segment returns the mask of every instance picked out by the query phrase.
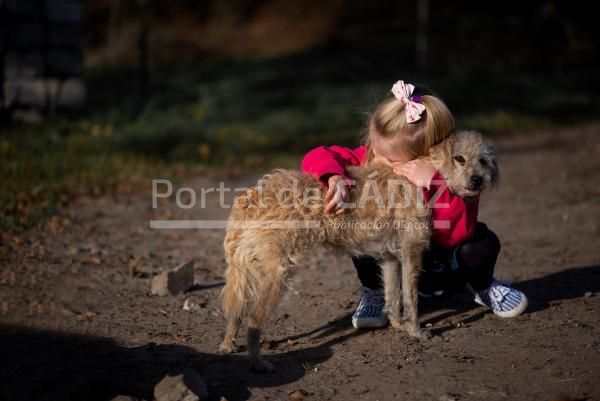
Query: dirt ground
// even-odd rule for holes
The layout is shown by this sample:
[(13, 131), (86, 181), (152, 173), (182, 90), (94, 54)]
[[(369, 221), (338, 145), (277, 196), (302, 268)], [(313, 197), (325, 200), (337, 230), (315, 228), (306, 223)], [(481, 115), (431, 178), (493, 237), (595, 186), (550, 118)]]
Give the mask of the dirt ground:
[[(513, 281), (531, 300), (527, 313), (515, 319), (500, 319), (472, 302), (467, 294), (460, 294), (441, 304), (421, 303), (421, 323), (430, 326), (435, 337), (419, 343), (390, 328), (371, 331), (354, 331), (349, 320), (358, 300), (360, 285), (347, 255), (331, 255), (320, 249), (301, 265), (294, 289), (269, 319), (262, 344), (267, 358), (276, 365), (276, 373), (263, 375), (249, 371), (243, 353), (221, 356), (215, 351), (225, 328), (218, 302), (225, 266), (222, 247), (223, 230), (149, 230), (149, 219), (225, 219), (229, 211), (218, 207), (218, 195), (207, 196), (207, 206), (186, 211), (176, 209), (173, 199), (152, 210), (151, 189), (137, 195), (83, 199), (48, 222), (42, 230), (33, 230), (20, 237), (2, 234), (0, 292), (0, 400), (109, 400), (118, 395), (151, 399), (154, 385), (166, 375), (191, 365), (208, 383), (210, 399), (245, 400), (488, 400), (557, 400), (562, 393), (566, 400), (600, 400), (600, 125), (589, 126), (523, 134), (493, 140), (500, 154), (501, 186), (483, 198), (479, 218), (500, 236), (503, 246), (495, 276)], [(151, 275), (189, 260), (194, 260), (196, 285), (187, 293), (163, 298), (149, 295)], [(220, 175), (199, 178), (184, 184), (198, 189), (217, 186), (219, 181), (240, 186), (254, 183), (259, 173), (235, 177)], [(182, 307), (188, 297), (199, 305), (197, 310), (185, 311)]]

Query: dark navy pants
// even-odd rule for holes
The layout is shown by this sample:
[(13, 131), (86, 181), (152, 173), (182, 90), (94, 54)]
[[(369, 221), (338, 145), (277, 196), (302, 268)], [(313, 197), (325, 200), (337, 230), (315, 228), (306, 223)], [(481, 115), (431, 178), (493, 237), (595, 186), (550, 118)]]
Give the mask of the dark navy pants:
[[(501, 246), (498, 237), (483, 223), (477, 222), (473, 236), (470, 239), (455, 247), (448, 249), (442, 248), (433, 244), (423, 255), (423, 270), (419, 284), (419, 291), (426, 293), (431, 293), (438, 290), (451, 291), (462, 290), (467, 283), (476, 291), (488, 288), (491, 282), (496, 262)], [(381, 276), (381, 269), (376, 260), (370, 256), (352, 257), (360, 282), (366, 287), (373, 289), (378, 289), (383, 287)]]

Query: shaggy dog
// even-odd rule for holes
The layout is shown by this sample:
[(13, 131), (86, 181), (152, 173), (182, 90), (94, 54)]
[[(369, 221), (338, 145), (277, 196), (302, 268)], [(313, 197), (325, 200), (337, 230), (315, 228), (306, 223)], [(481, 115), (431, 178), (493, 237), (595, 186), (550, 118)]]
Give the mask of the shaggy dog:
[[(276, 305), (289, 284), (296, 262), (319, 244), (355, 255), (369, 255), (377, 259), (382, 267), (385, 299), (385, 311), (393, 328), (405, 330), (409, 335), (421, 339), (428, 335), (419, 328), (417, 310), (417, 289), (419, 274), (422, 268), (422, 253), (429, 245), (431, 232), (430, 209), (424, 204), (422, 191), (408, 182), (405, 178), (395, 175), (389, 167), (377, 164), (367, 166), (349, 167), (348, 172), (355, 179), (347, 212), (337, 216), (323, 212), (325, 190), (316, 178), (296, 171), (278, 170), (264, 176), (257, 186), (249, 189), (235, 200), (229, 219), (224, 245), (228, 267), (225, 273), (226, 283), (221, 295), (228, 328), (219, 349), (224, 353), (236, 351), (235, 338), (243, 316), (248, 315), (247, 347), (252, 368), (258, 371), (273, 371), (273, 365), (260, 356), (260, 332), (263, 322)], [(498, 173), (494, 150), (485, 143), (481, 134), (471, 131), (462, 131), (451, 135), (448, 139), (431, 148), (428, 158), (445, 178), (450, 190), (468, 201), (496, 181)]]

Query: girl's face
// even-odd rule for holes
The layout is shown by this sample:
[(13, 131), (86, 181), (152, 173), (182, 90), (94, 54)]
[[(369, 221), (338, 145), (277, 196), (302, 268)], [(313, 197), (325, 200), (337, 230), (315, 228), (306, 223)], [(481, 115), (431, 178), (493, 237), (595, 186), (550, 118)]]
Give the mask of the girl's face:
[(374, 161), (382, 163), (391, 167), (408, 162), (414, 158), (407, 152), (393, 148), (393, 139), (389, 138), (385, 138), (376, 134), (372, 135), (371, 144), (374, 156)]

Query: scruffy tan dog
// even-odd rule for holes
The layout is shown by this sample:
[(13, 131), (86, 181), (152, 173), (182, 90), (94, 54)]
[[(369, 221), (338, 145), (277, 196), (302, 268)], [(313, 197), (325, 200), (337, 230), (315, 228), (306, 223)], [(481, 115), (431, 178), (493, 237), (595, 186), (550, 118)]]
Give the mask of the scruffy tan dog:
[[(276, 305), (287, 287), (294, 272), (293, 265), (318, 244), (348, 252), (353, 255), (369, 255), (378, 259), (382, 268), (385, 298), (385, 310), (392, 326), (420, 339), (428, 336), (419, 328), (417, 310), (417, 286), (422, 263), (422, 253), (429, 245), (431, 231), (430, 210), (423, 202), (422, 191), (394, 173), (386, 166), (375, 164), (369, 166), (351, 167), (348, 172), (355, 178), (347, 213), (337, 216), (324, 213), (324, 189), (317, 179), (296, 171), (278, 170), (264, 176), (261, 182), (236, 199), (229, 220), (224, 245), (228, 267), (225, 273), (226, 283), (221, 295), (227, 324), (226, 334), (219, 348), (223, 352), (235, 352), (235, 337), (244, 315), (248, 314), (247, 346), (252, 369), (260, 371), (273, 371), (273, 365), (260, 356), (260, 330), (265, 319)], [(468, 200), (497, 180), (498, 171), (494, 151), (485, 144), (481, 135), (472, 131), (462, 131), (454, 134), (430, 150), (430, 160), (445, 178), (450, 190)]]

